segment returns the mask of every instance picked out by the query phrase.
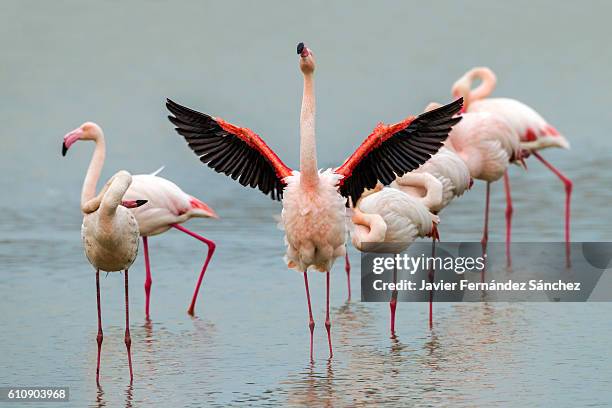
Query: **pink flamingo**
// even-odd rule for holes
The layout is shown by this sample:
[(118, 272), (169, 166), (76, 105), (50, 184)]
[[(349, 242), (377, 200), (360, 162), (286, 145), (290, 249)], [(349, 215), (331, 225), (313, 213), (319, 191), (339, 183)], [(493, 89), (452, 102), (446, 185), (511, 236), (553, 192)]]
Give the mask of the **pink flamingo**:
[[(390, 186), (398, 189), (411, 196), (424, 197), (431, 193), (431, 182), (428, 186), (422, 183), (423, 177), (433, 177), (441, 184), (441, 196), (439, 200), (430, 201), (428, 207), (431, 212), (437, 215), (444, 208), (449, 205), (451, 201), (460, 196), (472, 186), (473, 180), (466, 164), (454, 151), (446, 147), (442, 147), (431, 159), (416, 170), (397, 178)], [(433, 329), (433, 291), (430, 291), (429, 304), (429, 327)], [(435, 257), (435, 242), (439, 237), (437, 230), (432, 239), (432, 257)], [(432, 267), (429, 272), (429, 279), (431, 283), (434, 279), (435, 271)], [(441, 105), (432, 104), (425, 110), (428, 111)]]
[(484, 112), (477, 112), (473, 113), (464, 113), (461, 121), (451, 132), (447, 140), (446, 146), (456, 152), (466, 165), (472, 178), (486, 181), (486, 191), (484, 225), (482, 240), (480, 240), (485, 254), (488, 241), (488, 224), (490, 193), (490, 184), (500, 179), (507, 173), (507, 169), (510, 163), (522, 163), (522, 152), (517, 134), (507, 123), (504, 119), (495, 114)]
[[(99, 155), (94, 155), (87, 172), (82, 189), (81, 202), (81, 209), (84, 214), (81, 233), (87, 259), (96, 270), (97, 308), (98, 325), (97, 342), (98, 347), (97, 356), (96, 381), (99, 385), (100, 360), (103, 337), (101, 318), (101, 307), (99, 274), (100, 270), (108, 272), (124, 271), (125, 289), (126, 327), (124, 339), (127, 351), (130, 376), (130, 383), (134, 382), (131, 357), (131, 340), (129, 326), (128, 269), (133, 263), (137, 255), (138, 249), (138, 225), (133, 213), (126, 208), (135, 208), (146, 204), (147, 200), (124, 200), (124, 196), (132, 181), (132, 177), (127, 171), (119, 171), (108, 181), (97, 196), (95, 196), (96, 185), (100, 175), (98, 164), (103, 161), (103, 157)], [(93, 141), (92, 124), (85, 124), (83, 129), (78, 131), (80, 138)], [(66, 135), (66, 139), (75, 137), (74, 131)]]
[[(152, 282), (148, 246), (148, 237), (163, 233), (171, 228), (175, 228), (205, 243), (208, 247), (208, 253), (202, 269), (198, 278), (188, 313), (193, 316), (198, 292), (207, 268), (216, 246), (214, 242), (191, 231), (180, 225), (189, 219), (198, 217), (211, 218), (218, 218), (215, 212), (205, 203), (181, 190), (177, 185), (166, 179), (157, 176), (158, 172), (150, 175), (132, 175), (132, 182), (125, 195), (126, 199), (142, 198), (148, 200), (148, 206), (135, 208), (133, 212), (138, 222), (139, 232), (143, 242), (146, 272), (145, 286), (146, 304), (146, 319), (150, 318), (149, 306), (150, 302), (150, 293)], [(104, 164), (105, 154), (105, 138), (102, 130), (96, 123), (87, 122), (80, 127), (68, 134), (64, 139), (62, 154), (65, 155), (70, 147), (78, 140), (93, 140), (96, 145), (90, 167), (91, 173), (99, 175)]]
[[(497, 114), (504, 118), (520, 138), (521, 147), (540, 161), (563, 182), (565, 189), (565, 224), (566, 264), (570, 265), (570, 205), (573, 182), (559, 170), (541, 156), (539, 150), (551, 147), (557, 147), (569, 149), (570, 145), (566, 138), (562, 135), (539, 114), (532, 108), (517, 100), (506, 98), (488, 98), (496, 86), (496, 75), (487, 67), (475, 67), (465, 74), (452, 86), (452, 95), (457, 96), (462, 96), (465, 101), (464, 109), (468, 112), (489, 112)], [(511, 222), (513, 211), (509, 180), (509, 176), (505, 173), (504, 180), (507, 204), (506, 209), (506, 240), (508, 246), (511, 239)], [(472, 90), (472, 84), (475, 79), (479, 79), (483, 82), (476, 88)]]
[(326, 326), (330, 359), (333, 354), (332, 349), (329, 312), (329, 273), (335, 259), (345, 255), (346, 224), (345, 217), (345, 203), (349, 196), (355, 203), (366, 188), (373, 188), (380, 179), (385, 184), (391, 183), (398, 174), (403, 174), (416, 168), (438, 150), (453, 125), (461, 119), (452, 117), (461, 109), (462, 99), (436, 110), (416, 117), (410, 117), (400, 123), (390, 126), (379, 124), (355, 152), (338, 168), (318, 172), (316, 155), (314, 78), (315, 62), (312, 51), (300, 43), (297, 48), (304, 84), (300, 123), (300, 171), (290, 170), (255, 132), (182, 106), (167, 99), (167, 107), (171, 113), (170, 120), (202, 162), (217, 171), (237, 179), (244, 186), (257, 187), (265, 194), (283, 202), (282, 221), (286, 234), (287, 249), (285, 259), (288, 267), (303, 274), (308, 306), (310, 337), (310, 356), (312, 361), (314, 323), (308, 285), (307, 272), (310, 268), (326, 273)]
[[(354, 226), (352, 236), (352, 242), (356, 249), (363, 252), (394, 253), (400, 253), (407, 249), (417, 238), (431, 237), (434, 241), (437, 237), (437, 230), (436, 226), (439, 222), (439, 217), (431, 212), (430, 208), (439, 206), (443, 199), (443, 187), (440, 181), (428, 173), (417, 174), (416, 170), (408, 174), (416, 174), (416, 176), (412, 181), (413, 185), (425, 190), (424, 195), (403, 193), (400, 189), (392, 188), (383, 188), (380, 183), (375, 189), (364, 192), (354, 207), (352, 219)], [(395, 336), (395, 320), (397, 304), (397, 291), (393, 290), (390, 301), (390, 327), (391, 337)], [(394, 270), (394, 282), (396, 279), (396, 270)]]

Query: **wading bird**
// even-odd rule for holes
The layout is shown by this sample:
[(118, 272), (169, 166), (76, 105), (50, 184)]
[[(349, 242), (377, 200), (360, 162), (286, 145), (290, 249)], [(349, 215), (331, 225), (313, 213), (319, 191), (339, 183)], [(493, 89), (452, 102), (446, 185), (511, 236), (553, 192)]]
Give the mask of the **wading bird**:
[[(566, 264), (570, 265), (570, 205), (573, 182), (559, 170), (541, 156), (539, 150), (551, 147), (570, 148), (569, 142), (535, 110), (523, 103), (514, 99), (504, 98), (489, 98), (496, 85), (496, 75), (487, 67), (477, 67), (470, 70), (452, 85), (452, 94), (457, 97), (464, 97), (464, 110), (468, 112), (488, 112), (497, 114), (504, 118), (520, 138), (521, 147), (540, 161), (563, 182), (565, 189), (565, 222)], [(505, 173), (504, 179), (507, 203), (506, 208), (506, 241), (509, 242), (511, 238), (511, 221), (513, 210), (508, 173)], [(472, 90), (472, 83), (479, 78), (482, 82), (479, 86)]]
[[(144, 199), (148, 200), (148, 205), (133, 210), (143, 242), (146, 272), (145, 284), (146, 306), (146, 318), (149, 319), (150, 292), (152, 282), (148, 246), (148, 237), (163, 233), (171, 228), (175, 228), (199, 240), (208, 246), (208, 252), (202, 269), (198, 278), (194, 292), (188, 311), (189, 315), (194, 315), (195, 304), (200, 286), (209, 263), (215, 249), (215, 243), (189, 230), (180, 224), (194, 217), (218, 218), (215, 212), (207, 204), (183, 191), (174, 183), (155, 174), (148, 175), (132, 175), (132, 182), (125, 194), (125, 199)], [(105, 156), (105, 138), (102, 130), (96, 123), (87, 122), (65, 136), (61, 154), (65, 155), (70, 147), (79, 140), (92, 140), (96, 144), (89, 170), (98, 177), (104, 164)]]
[[(430, 208), (439, 206), (442, 201), (443, 193), (442, 183), (430, 174), (422, 173), (412, 180), (414, 186), (418, 186), (426, 191), (425, 196), (407, 194), (398, 189), (392, 188), (383, 188), (380, 183), (375, 189), (364, 192), (353, 209), (353, 215), (351, 219), (354, 226), (352, 233), (352, 244), (361, 252), (391, 253), (395, 254), (403, 252), (418, 238), (430, 236), (434, 241), (437, 237), (437, 230), (436, 226), (439, 222), (439, 217), (431, 212)], [(390, 302), (390, 327), (391, 335), (395, 336), (395, 319), (397, 303), (397, 290), (393, 290)], [(397, 281), (397, 271), (394, 270), (393, 281)]]
[(380, 123), (355, 152), (339, 168), (318, 171), (317, 165), (315, 135), (314, 58), (310, 49), (300, 43), (297, 48), (304, 84), (300, 123), (300, 171), (288, 168), (259, 136), (249, 129), (233, 125), (219, 118), (195, 111), (168, 100), (169, 118), (200, 160), (216, 171), (237, 179), (243, 185), (258, 189), (283, 203), (282, 221), (286, 234), (287, 249), (285, 259), (288, 267), (303, 274), (309, 313), (310, 343), (310, 355), (312, 360), (314, 323), (308, 285), (307, 271), (311, 268), (326, 273), (326, 326), (330, 355), (332, 357), (329, 311), (329, 272), (335, 259), (345, 255), (346, 223), (346, 200), (349, 196), (355, 203), (366, 188), (373, 188), (379, 180), (384, 184), (389, 184), (398, 176), (415, 169), (439, 149), (452, 127), (460, 118), (453, 117), (462, 107), (462, 99), (435, 110), (390, 126)]
[[(473, 180), (466, 164), (454, 151), (443, 146), (431, 159), (414, 171), (397, 178), (390, 186), (398, 189), (409, 195), (416, 197), (426, 197), (430, 192), (433, 184), (429, 182), (429, 187), (423, 183), (423, 176), (434, 177), (441, 185), (441, 196), (439, 200), (431, 200), (427, 202), (429, 210), (437, 215), (442, 209), (449, 205), (451, 201), (460, 196), (471, 187)], [(429, 327), (433, 328), (433, 290), (429, 297)], [(432, 238), (432, 258), (435, 257), (435, 242), (440, 236), (436, 233)], [(433, 283), (435, 271), (432, 267), (429, 271), (429, 280)], [(441, 105), (432, 104), (425, 110), (428, 111)]]
[[(125, 287), (126, 325), (124, 340), (127, 350), (131, 384), (133, 380), (131, 353), (131, 340), (129, 326), (128, 269), (135, 260), (138, 250), (138, 225), (133, 213), (126, 208), (135, 208), (146, 204), (147, 200), (122, 200), (132, 181), (132, 177), (127, 171), (119, 171), (106, 183), (99, 194), (95, 196), (96, 185), (100, 175), (98, 164), (103, 157), (94, 154), (89, 167), (83, 185), (81, 199), (81, 209), (83, 213), (82, 234), (86, 257), (96, 270), (97, 307), (98, 325), (97, 343), (98, 347), (97, 358), (96, 381), (99, 385), (100, 359), (103, 336), (101, 317), (100, 287), (99, 276), (100, 270), (108, 272), (124, 271)], [(65, 137), (71, 137), (71, 132)]]

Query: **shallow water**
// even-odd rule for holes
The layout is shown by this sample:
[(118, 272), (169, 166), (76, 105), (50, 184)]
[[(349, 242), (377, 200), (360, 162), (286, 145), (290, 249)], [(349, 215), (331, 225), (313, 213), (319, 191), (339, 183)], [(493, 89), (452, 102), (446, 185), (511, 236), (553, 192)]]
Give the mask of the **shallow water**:
[[(167, 96), (258, 131), (291, 167), (297, 164), (297, 126), (301, 88), (294, 47), (300, 39), (309, 42), (316, 54), (320, 166), (338, 165), (379, 120), (395, 121), (424, 107), (429, 100), (447, 100), (449, 85), (472, 64), (488, 64), (499, 74), (499, 95), (512, 95), (534, 105), (572, 141), (572, 151), (551, 151), (544, 154), (574, 180), (573, 240), (612, 240), (608, 207), (610, 200), (609, 76), (612, 50), (608, 45), (610, 4), (593, 2), (590, 8), (541, 2), (524, 7), (472, 2), (464, 5), (393, 3), (357, 7), (347, 2), (315, 3), (305, 11), (283, 3), (221, 5), (186, 1), (179, 7), (160, 1), (112, 6), (7, 1), (0, 4), (0, 117), (2, 121), (0, 224), (0, 385), (69, 385), (72, 406), (117, 406), (346, 405), (561, 406), (608, 405), (612, 399), (609, 344), (612, 339), (611, 304), (435, 304), (435, 329), (427, 330), (427, 305), (401, 303), (398, 307), (398, 339), (388, 338), (388, 304), (347, 303), (343, 265), (336, 265), (332, 275), (333, 360), (328, 362), (324, 320), (324, 278), (312, 272), (310, 282), (316, 321), (314, 365), (309, 364), (307, 314), (302, 277), (284, 269), (282, 232), (275, 227), (279, 205), (201, 166), (168, 125), (162, 99)], [(144, 262), (140, 255), (130, 271), (130, 305), (135, 382), (130, 388), (124, 343), (123, 278), (117, 273), (101, 278), (104, 334), (100, 390), (95, 385), (96, 329), (94, 273), (83, 255), (80, 239), (79, 191), (92, 146), (85, 143), (75, 145), (65, 159), (60, 156), (61, 136), (87, 119), (99, 122), (106, 130), (108, 153), (103, 179), (122, 167), (139, 174), (166, 165), (163, 175), (214, 207), (222, 217), (220, 221), (195, 220), (186, 225), (219, 244), (201, 291), (194, 319), (185, 313), (206, 250), (200, 243), (176, 230), (150, 240), (153, 274), (151, 325), (144, 322)], [(519, 241), (553, 241), (562, 239), (563, 191), (561, 184), (532, 158), (527, 172), (512, 168), (515, 207), (514, 240)], [(446, 241), (480, 239), (484, 187), (480, 184), (442, 213), (441, 235)], [(504, 203), (501, 184), (493, 186), (491, 240), (502, 241)], [(359, 294), (359, 255), (352, 249), (354, 296)]]

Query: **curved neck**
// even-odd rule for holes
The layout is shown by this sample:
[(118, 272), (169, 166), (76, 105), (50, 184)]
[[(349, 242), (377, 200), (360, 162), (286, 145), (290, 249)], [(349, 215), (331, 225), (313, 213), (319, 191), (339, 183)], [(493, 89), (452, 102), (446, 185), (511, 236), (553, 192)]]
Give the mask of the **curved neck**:
[(96, 146), (85, 177), (82, 189), (81, 200), (81, 207), (83, 208), (88, 201), (95, 197), (96, 187), (99, 178), (104, 164), (105, 156), (105, 142), (103, 133), (101, 131), (94, 139)]
[(470, 91), (469, 97), (470, 103), (488, 97), (492, 93), (495, 88), (496, 84), (496, 77), (494, 73), (489, 68), (483, 67), (478, 67), (471, 70), (468, 74), (470, 78), (470, 84), (476, 79), (481, 79), (481, 84), (473, 90)]
[[(442, 205), (443, 197), (443, 186), (439, 180), (429, 173), (410, 172), (396, 179), (397, 184), (402, 187), (409, 187), (416, 188), (418, 192), (424, 190), (425, 194), (421, 197), (417, 197), (425, 207), (429, 209), (438, 207)], [(414, 194), (407, 193), (414, 197)]]
[(101, 220), (114, 218), (117, 208), (122, 202), (123, 196), (131, 184), (132, 178), (128, 172), (124, 171), (120, 171), (115, 174), (107, 184), (108, 185), (101, 199), (99, 210)]
[(300, 119), (300, 179), (302, 184), (312, 187), (317, 185), (319, 179), (318, 172), (316, 154), (315, 127), (315, 107), (314, 84), (313, 73), (308, 74), (304, 74), (304, 82), (303, 95)]
[(352, 221), (355, 225), (355, 230), (352, 236), (353, 245), (359, 250), (363, 250), (363, 243), (379, 243), (384, 242), (387, 228), (386, 224), (380, 215), (376, 214), (368, 214), (364, 213), (356, 207), (352, 210), (354, 211)]

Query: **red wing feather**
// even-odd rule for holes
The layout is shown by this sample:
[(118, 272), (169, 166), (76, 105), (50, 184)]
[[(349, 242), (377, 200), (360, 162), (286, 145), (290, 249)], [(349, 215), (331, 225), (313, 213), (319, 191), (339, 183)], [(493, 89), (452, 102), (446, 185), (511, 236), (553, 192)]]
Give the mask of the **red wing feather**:
[(453, 125), (460, 121), (460, 117), (454, 117), (460, 110), (463, 104), (463, 99), (461, 98), (449, 104), (422, 114), (416, 117), (410, 117), (399, 123), (392, 125), (379, 124), (352, 155), (334, 172), (344, 176), (340, 183), (340, 191), (343, 196), (351, 198), (355, 204), (365, 189), (376, 187), (378, 180), (385, 185), (390, 184), (395, 178), (415, 169), (425, 162), (438, 151), (447, 137)]
[(218, 172), (228, 175), (245, 186), (257, 187), (265, 194), (270, 194), (271, 198), (281, 200), (284, 186), (284, 178), (292, 174), (292, 170), (284, 164), (259, 136), (249, 129), (233, 125), (219, 118), (215, 118), (180, 105), (168, 99), (166, 105), (172, 115), (168, 116), (169, 120), (176, 126), (176, 131), (185, 138), (189, 146), (200, 159), (204, 163)]

